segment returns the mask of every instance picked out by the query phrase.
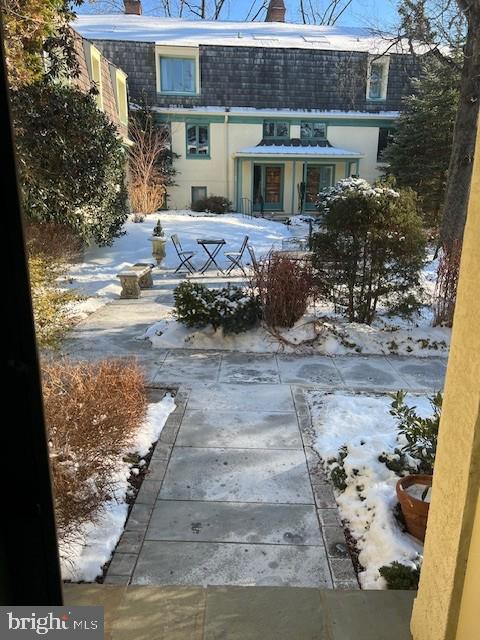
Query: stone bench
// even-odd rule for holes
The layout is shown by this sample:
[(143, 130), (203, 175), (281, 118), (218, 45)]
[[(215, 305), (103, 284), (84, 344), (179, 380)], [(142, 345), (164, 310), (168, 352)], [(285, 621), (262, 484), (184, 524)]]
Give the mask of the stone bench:
[(120, 296), (123, 299), (136, 299), (140, 297), (141, 289), (144, 289), (153, 287), (152, 269), (154, 265), (146, 263), (137, 263), (132, 266), (121, 271), (117, 276), (120, 280), (122, 288)]

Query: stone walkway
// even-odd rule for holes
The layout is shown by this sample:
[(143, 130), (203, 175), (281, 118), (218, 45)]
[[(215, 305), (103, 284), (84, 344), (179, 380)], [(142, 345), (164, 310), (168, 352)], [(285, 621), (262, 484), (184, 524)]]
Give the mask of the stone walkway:
[(318, 459), (310, 445), (311, 421), (304, 393), (305, 388), (359, 392), (387, 393), (399, 389), (428, 392), (442, 388), (447, 360), (435, 358), (364, 356), (313, 356), (267, 355), (226, 352), (151, 349), (150, 343), (137, 340), (145, 329), (158, 319), (158, 302), (171, 303), (171, 286), (146, 292), (140, 300), (114, 302), (99, 310), (77, 328), (66, 345), (67, 356), (86, 358), (136, 356), (144, 368), (149, 388), (176, 388), (176, 411), (170, 416), (152, 456), (150, 466), (107, 573), (107, 585), (247, 585), (358, 589), (331, 487), (326, 481)]
[(444, 361), (375, 357), (267, 356), (255, 354), (179, 351), (164, 352), (153, 376), (153, 386), (162, 388), (180, 385), (176, 411), (171, 415), (153, 455), (148, 476), (144, 482), (108, 572), (106, 582), (110, 584), (165, 585), (234, 585), (287, 586), (350, 589), (358, 588), (331, 487), (326, 481), (317, 457), (309, 446), (310, 417), (303, 392), (307, 387), (359, 391), (389, 392), (395, 389), (432, 390), (441, 386), (445, 370)]

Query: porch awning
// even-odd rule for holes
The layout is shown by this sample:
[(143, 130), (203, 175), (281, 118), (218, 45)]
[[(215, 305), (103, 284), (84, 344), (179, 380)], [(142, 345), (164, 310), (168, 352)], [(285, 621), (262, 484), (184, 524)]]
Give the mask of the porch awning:
[(274, 158), (285, 157), (293, 159), (355, 159), (364, 157), (364, 154), (349, 150), (330, 146), (302, 146), (280, 145), (259, 145), (252, 147), (247, 147), (236, 152), (234, 156), (240, 158)]

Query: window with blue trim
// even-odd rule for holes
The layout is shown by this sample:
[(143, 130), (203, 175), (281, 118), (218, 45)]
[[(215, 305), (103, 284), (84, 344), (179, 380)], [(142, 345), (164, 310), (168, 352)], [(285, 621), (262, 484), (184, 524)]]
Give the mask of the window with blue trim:
[(187, 151), (187, 157), (209, 157), (210, 152), (209, 145), (209, 128), (208, 124), (187, 124), (186, 127)]
[(326, 123), (322, 122), (306, 121), (302, 121), (300, 127), (300, 136), (302, 140), (325, 140), (327, 133), (327, 128)]
[(162, 93), (191, 94), (196, 94), (196, 63), (195, 59), (186, 58), (160, 57), (160, 88)]
[(289, 123), (282, 121), (273, 121), (265, 120), (263, 124), (263, 137), (267, 139), (287, 139), (289, 136)]

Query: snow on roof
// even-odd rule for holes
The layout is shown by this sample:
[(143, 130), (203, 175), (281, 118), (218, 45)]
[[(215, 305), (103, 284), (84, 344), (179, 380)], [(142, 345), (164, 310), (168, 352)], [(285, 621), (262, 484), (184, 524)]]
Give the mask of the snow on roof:
[(118, 14), (91, 15), (78, 15), (73, 25), (85, 38), (95, 40), (110, 40), (152, 42), (161, 45), (188, 46), (197, 46), (201, 44), (279, 48), (291, 48), (354, 51), (369, 52), (373, 54), (390, 53), (408, 53), (407, 43), (392, 46), (387, 34), (381, 35), (365, 28), (334, 26), (322, 26), (287, 23), (207, 21), (203, 20), (191, 21), (175, 18)]
[[(254, 116), (257, 115), (277, 117), (289, 117), (296, 116), (317, 118), (321, 117), (378, 119), (379, 118), (398, 119), (400, 115), (400, 111), (385, 111), (371, 112), (350, 110), (292, 109), (257, 108), (253, 107), (229, 107), (227, 112), (225, 107), (216, 106), (170, 107), (164, 107), (152, 106), (151, 109), (158, 113), (172, 114), (176, 112), (198, 114), (212, 114), (216, 113), (220, 114), (237, 115), (237, 114)], [(140, 108), (139, 104), (132, 107)]]
[(318, 157), (362, 157), (361, 153), (344, 149), (332, 147), (310, 146), (303, 146), (271, 145), (272, 146), (264, 145), (249, 147), (239, 150), (236, 155), (253, 155), (257, 156), (270, 155), (276, 155), (280, 156), (291, 155), (299, 156), (312, 155)]

